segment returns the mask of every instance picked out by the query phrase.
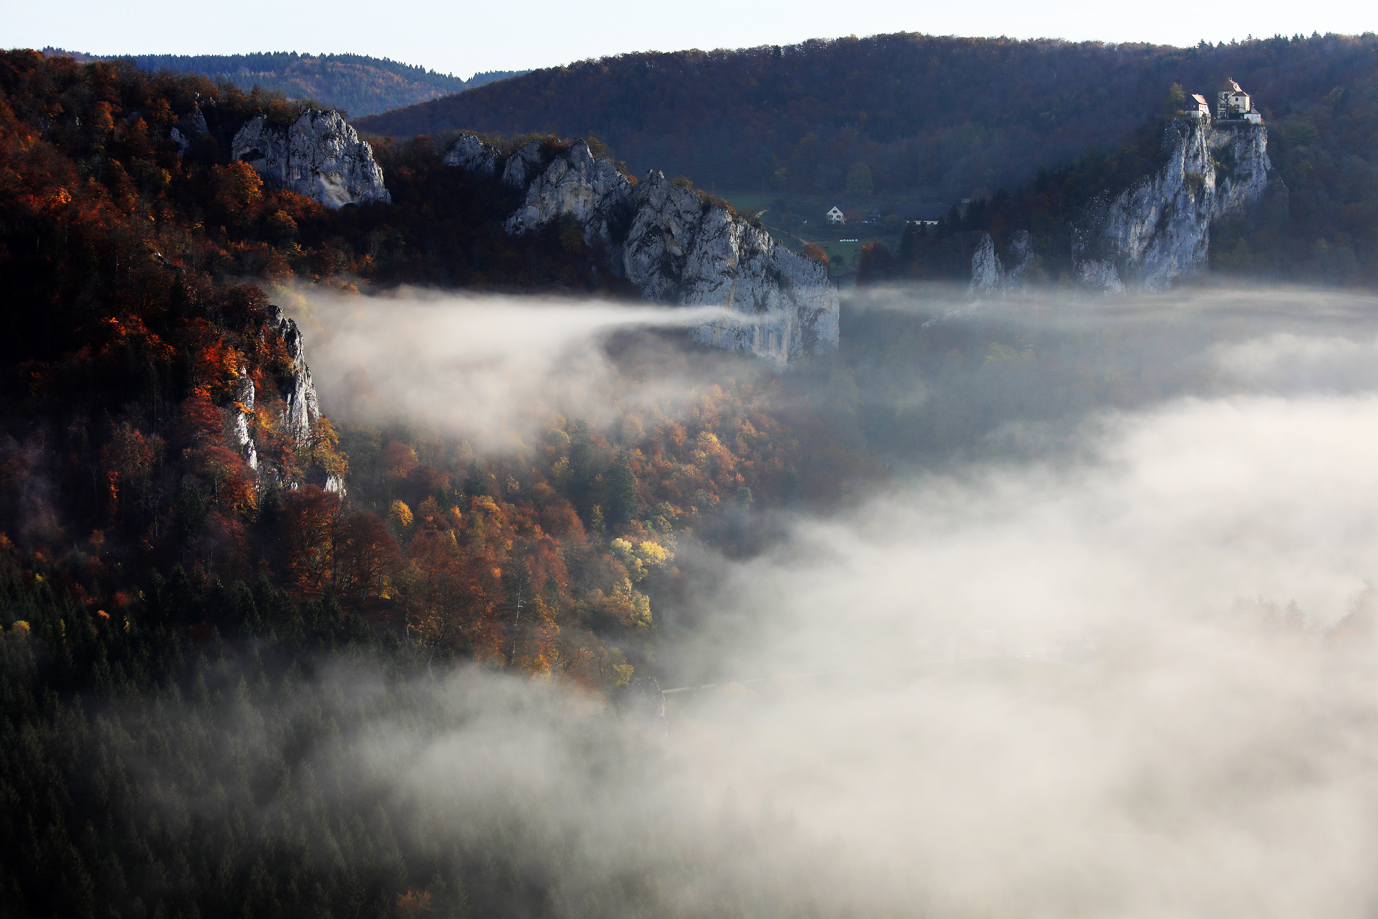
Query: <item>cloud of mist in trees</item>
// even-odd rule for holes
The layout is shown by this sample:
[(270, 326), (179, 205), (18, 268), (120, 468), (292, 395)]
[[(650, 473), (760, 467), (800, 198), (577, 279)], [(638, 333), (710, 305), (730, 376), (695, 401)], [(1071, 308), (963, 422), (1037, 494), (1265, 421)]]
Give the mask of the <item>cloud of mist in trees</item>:
[(713, 380), (713, 366), (727, 356), (679, 355), (666, 341), (657, 342), (653, 355), (667, 360), (652, 369), (608, 357), (609, 339), (657, 330), (687, 329), (730, 315), (719, 307), (668, 308), (581, 300), (489, 294), (441, 293), (405, 288), (387, 296), (367, 297), (304, 293), (291, 311), (306, 333), (307, 358), (325, 411), (333, 417), (379, 424), (400, 420), (418, 422), (469, 440), (477, 450), (502, 451), (529, 444), (556, 412), (603, 427), (615, 423), (626, 409), (656, 408), (673, 413), (691, 388)]
[[(668, 917), (709, 912), (1076, 916), (1365, 915), (1377, 893), (1370, 868), (1378, 851), (1372, 722), (1378, 715), (1375, 629), (1324, 630), (1347, 612), (1378, 613), (1365, 581), (1378, 571), (1378, 501), (1370, 481), (1378, 459), (1378, 387), (1367, 362), (1377, 339), (1369, 321), (1318, 321), (1301, 299), (1276, 322), (1185, 325), (1139, 341), (1150, 352), (1195, 367), (1192, 385), (1147, 392), (1131, 407), (1091, 411), (1071, 432), (1079, 449), (1056, 457), (983, 460), (902, 481), (842, 516), (800, 520), (785, 544), (751, 561), (718, 561), (689, 631), (676, 631), (663, 663), (677, 679), (726, 681), (716, 689), (670, 695), (668, 738), (649, 721), (603, 709), (596, 701), (468, 669), (441, 677), (414, 714), (344, 723), (341, 747), (312, 754), (315, 775), (340, 775), (342, 794), (385, 804), (401, 846), (448, 840), (530, 879), (553, 916), (648, 910)], [(330, 699), (382, 688), (344, 662), (308, 689)], [(1097, 332), (1159, 308), (1119, 303)]]

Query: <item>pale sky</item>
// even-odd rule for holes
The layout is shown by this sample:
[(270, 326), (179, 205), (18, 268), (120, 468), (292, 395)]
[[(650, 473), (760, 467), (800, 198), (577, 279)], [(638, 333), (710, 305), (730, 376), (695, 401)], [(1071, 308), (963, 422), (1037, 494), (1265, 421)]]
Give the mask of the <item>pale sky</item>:
[(532, 69), (634, 51), (732, 48), (795, 43), (808, 39), (909, 31), (940, 35), (1038, 37), (1183, 45), (1310, 32), (1360, 33), (1378, 28), (1378, 15), (1369, 3), (1328, 0), (1286, 4), (1216, 4), (1178, 0), (1130, 4), (1091, 0), (1035, 4), (1022, 0), (899, 4), (865, 0), (850, 2), (703, 0), (682, 4), (605, 0), (589, 3), (536, 0), (439, 3), (416, 0), (365, 3), (360, 0), (234, 0), (135, 0), (131, 3), (85, 0), (51, 4), (21, 0), (0, 0), (0, 47), (57, 47), (94, 54), (157, 53), (196, 54), (268, 51), (349, 52), (389, 58), (466, 78), (475, 71)]

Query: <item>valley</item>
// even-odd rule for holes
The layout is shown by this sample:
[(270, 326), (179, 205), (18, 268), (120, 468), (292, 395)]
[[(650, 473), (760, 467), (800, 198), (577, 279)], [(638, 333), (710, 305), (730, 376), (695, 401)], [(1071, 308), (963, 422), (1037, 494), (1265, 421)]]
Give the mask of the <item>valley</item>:
[[(1365, 915), (1372, 900), (1373, 695), (1378, 628), (1371, 486), (1378, 401), (1373, 36), (1293, 36), (1188, 48), (898, 34), (734, 51), (634, 54), (520, 74), (415, 106), (349, 119), (290, 88), (213, 79), (206, 57), (80, 60), (18, 49), (0, 53), (0, 917), (63, 917), (811, 915)], [(292, 56), (291, 66), (378, 64), (354, 55)]]

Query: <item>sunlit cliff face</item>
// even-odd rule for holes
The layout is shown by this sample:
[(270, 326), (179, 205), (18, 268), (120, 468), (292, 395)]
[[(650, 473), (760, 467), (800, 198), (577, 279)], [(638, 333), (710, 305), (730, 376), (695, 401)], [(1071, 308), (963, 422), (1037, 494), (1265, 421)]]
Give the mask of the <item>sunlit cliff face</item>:
[[(1378, 331), (1372, 299), (1296, 292), (1230, 291), (1146, 301), (1029, 305), (1034, 312), (979, 316), (981, 322), (1066, 335), (1056, 367), (1039, 365), (1050, 338), (1031, 336), (1025, 373), (971, 359), (960, 373), (985, 374), (980, 395), (1030, 398), (1030, 386), (1060, 386), (1113, 345), (1122, 372), (1144, 382), (1138, 394), (1034, 423), (1000, 422), (978, 436), (1020, 448), (904, 476), (837, 517), (793, 520), (783, 541), (750, 561), (726, 562), (686, 543), (705, 589), (665, 625), (660, 679), (668, 693), (666, 725), (628, 715), (615, 724), (588, 702), (467, 674), (447, 686), (460, 717), (432, 732), (373, 726), (358, 767), (388, 778), (399, 798), (423, 803), (429, 832), (458, 834), (495, 809), (526, 816), (536, 852), (576, 839), (568, 902), (631, 876), (652, 878), (643, 908), (694, 916), (698, 905), (734, 902), (751, 911), (957, 916), (1361, 916), (1378, 896), (1375, 748), (1378, 660), (1371, 579), (1378, 570)], [(495, 318), (489, 356), (465, 366), (472, 392), (493, 394), (495, 416), (571, 383), (559, 361), (585, 328), (543, 347), (544, 314), (516, 323)], [(464, 317), (434, 327), (407, 313), (388, 333), (454, 356), (485, 333)], [(970, 379), (928, 375), (916, 413)], [(407, 387), (444, 390), (402, 371)]]

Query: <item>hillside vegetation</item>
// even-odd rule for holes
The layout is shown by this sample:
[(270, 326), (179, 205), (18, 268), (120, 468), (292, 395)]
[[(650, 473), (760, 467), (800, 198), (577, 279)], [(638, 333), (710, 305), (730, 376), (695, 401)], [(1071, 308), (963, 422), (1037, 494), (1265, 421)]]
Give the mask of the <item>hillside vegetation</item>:
[[(356, 786), (345, 774), (360, 733), (413, 723), (428, 738), (492, 715), (475, 696), (460, 713), (446, 675), (461, 666), (534, 677), (599, 709), (635, 689), (651, 657), (662, 606), (687, 589), (676, 551), (690, 542), (730, 553), (752, 551), (763, 511), (834, 498), (854, 480), (882, 474), (847, 443), (854, 432), (820, 417), (784, 383), (726, 355), (711, 382), (677, 394), (683, 410), (652, 400), (621, 408), (612, 430), (551, 412), (538, 432), (503, 454), (477, 452), (459, 438), (405, 424), (337, 426), (319, 416), (302, 438), (286, 427), (284, 399), (296, 370), (269, 298), (292, 297), (287, 280), (348, 296), (372, 281), (619, 295), (596, 271), (577, 236), (551, 231), (514, 239), (488, 218), (509, 208), (497, 185), (444, 166), (427, 142), (382, 148), (394, 204), (326, 209), (227, 159), (228, 135), (255, 113), (286, 124), (300, 107), (202, 78), (19, 51), (0, 53), (0, 270), (7, 298), (0, 328), (0, 702), (0, 915), (205, 917), (252, 915), (469, 916), (521, 905), (532, 914), (561, 914), (550, 898), (588, 872), (563, 839), (548, 838), (553, 874), (533, 886), (524, 866), (536, 851), (520, 840), (540, 814), (527, 809), (480, 819), (476, 836), (436, 834), (421, 809), (395, 800), (390, 780)], [(655, 888), (653, 879), (600, 893), (596, 912), (622, 912)], [(685, 355), (649, 342), (644, 372), (628, 366), (629, 387)], [(210, 131), (183, 152), (170, 134), (199, 108)], [(666, 868), (711, 863), (716, 851), (669, 849)], [(344, 702), (337, 694), (377, 680), (379, 694)], [(237, 422), (259, 445), (255, 466), (237, 438)], [(627, 739), (597, 718), (588, 723), (614, 745)], [(345, 477), (349, 495), (317, 486), (330, 475)]]
[[(636, 175), (651, 167), (692, 177), (698, 185), (727, 192), (772, 190), (803, 194), (916, 192), (946, 202), (1028, 182), (1040, 166), (1056, 167), (1094, 147), (1115, 148), (1156, 109), (1174, 81), (1192, 92), (1211, 92), (1227, 77), (1240, 80), (1269, 120), (1306, 116), (1337, 93), (1357, 103), (1378, 76), (1378, 36), (1282, 37), (1184, 49), (1140, 44), (940, 37), (903, 33), (750, 49), (628, 54), (537, 71), (474, 91), (358, 120), (360, 130), (398, 137), (458, 128), (499, 133), (538, 132), (564, 136), (597, 135)], [(1314, 122), (1313, 146), (1341, 158), (1373, 147), (1351, 147), (1346, 125), (1327, 119)]]
[[(257, 87), (263, 91), (280, 93), (289, 99), (310, 99), (325, 107), (345, 110), (354, 116), (362, 116), (408, 106), (500, 80), (521, 73), (515, 70), (478, 73), (467, 80), (412, 65), (356, 54), (300, 54), (295, 51), (231, 55), (131, 55), (107, 57), (80, 55), (81, 60), (125, 60), (149, 71), (167, 70), (179, 74), (196, 74), (216, 82), (227, 81), (247, 92)], [(67, 54), (56, 49), (46, 49), (54, 55)]]
[[(1249, 212), (1218, 221), (1212, 226), (1208, 262), (1216, 275), (1369, 288), (1378, 284), (1378, 91), (1372, 82), (1351, 88), (1338, 88), (1312, 104), (1297, 104), (1268, 124), (1268, 155), (1283, 185)], [(1071, 240), (1077, 222), (1094, 199), (1106, 200), (1163, 168), (1165, 115), (1149, 119), (1115, 150), (1092, 149), (1063, 166), (1040, 167), (1032, 180), (1012, 191), (1004, 188), (949, 209), (934, 226), (907, 224), (894, 247), (872, 238), (858, 255), (860, 284), (901, 280), (970, 280), (972, 252), (981, 233), (990, 233), (1000, 256), (1006, 257), (1012, 232), (1030, 230), (1038, 260), (1033, 277), (1064, 284), (1071, 283)], [(1218, 164), (1220, 180), (1228, 180), (1231, 166)]]
[[(229, 159), (230, 139), (247, 118), (289, 125), (304, 109), (280, 96), (124, 62), (79, 63), (30, 51), (0, 52), (0, 917), (236, 919), (236, 917), (1003, 915), (982, 900), (969, 909), (932, 880), (943, 861), (914, 860), (910, 829), (940, 818), (932, 854), (980, 826), (976, 855), (996, 877), (1047, 833), (1048, 813), (1097, 816), (1079, 782), (1074, 798), (1049, 798), (1040, 766), (1031, 812), (984, 793), (993, 820), (953, 797), (951, 780), (988, 759), (996, 782), (1053, 725), (1051, 743), (1079, 755), (1123, 724), (1144, 724), (1154, 757), (1112, 774), (1104, 811), (1116, 819), (1084, 823), (1088, 847), (1115, 835), (1152, 840), (1201, 824), (1201, 802), (1253, 794), (1271, 812), (1288, 777), (1314, 786), (1312, 764), (1229, 738), (1210, 779), (1143, 805), (1136, 777), (1179, 755), (1165, 720), (1090, 682), (1094, 716), (1067, 735), (1029, 701), (1074, 699), (1063, 674), (1178, 680), (1199, 662), (1137, 630), (1102, 643), (1104, 665), (981, 670), (934, 681), (916, 619), (959, 629), (944, 578), (971, 580), (964, 565), (985, 555), (993, 580), (1041, 603), (1033, 559), (989, 524), (997, 504), (1028, 504), (1034, 541), (1074, 531), (1010, 478), (961, 481), (969, 462), (997, 468), (1036, 447), (1027, 432), (1080, 429), (1084, 418), (1189, 401), (1207, 347), (1175, 314), (1128, 325), (1045, 321), (1027, 311), (927, 321), (964, 305), (964, 286), (919, 288), (913, 305), (857, 298), (837, 355), (781, 372), (663, 334), (579, 338), (577, 361), (542, 340), (580, 310), (552, 297), (541, 321), (497, 297), (495, 324), (511, 352), (554, 373), (514, 390), (537, 424), (501, 418), (501, 450), (411, 418), (381, 380), (429, 391), (456, 413), (480, 417), (494, 390), (453, 392), (428, 377), (423, 347), (346, 375), (337, 404), (374, 402), (350, 424), (316, 416), (303, 434), (287, 429), (284, 394), (303, 381), (275, 305), (299, 305), (325, 332), (370, 303), (380, 317), (365, 326), (372, 339), (412, 324), (410, 340), (490, 383), (510, 372), (446, 347), (482, 324), (408, 322), (407, 287), (630, 300), (630, 289), (598, 270), (576, 224), (556, 220), (521, 238), (501, 229), (518, 202), (500, 180), (442, 164), (443, 138), (384, 140), (376, 148), (393, 202), (328, 209)], [(799, 674), (791, 653), (763, 658), (778, 680), (753, 679), (741, 650), (761, 625), (795, 639), (810, 632), (770, 613), (792, 590), (827, 619), (826, 671)], [(1154, 149), (1081, 160), (1032, 182), (1033, 195), (1075, 203), (1151, 167)], [(1364, 161), (1336, 160), (1318, 139), (1354, 96), (1309, 113), (1316, 135), (1284, 131), (1286, 169), (1337, 189)], [(998, 217), (1035, 205), (1027, 195), (954, 210), (931, 240), (950, 249)], [(1070, 859), (1069, 875), (1090, 879), (1068, 896), (1032, 901), (1021, 874), (1009, 900), (1057, 916), (1059, 907), (1105, 900), (1106, 876)], [(539, 389), (578, 388), (605, 371), (610, 385), (584, 417), (534, 407)], [(907, 514), (853, 500), (881, 492), (887, 505), (909, 504), (891, 467), (925, 470), (941, 491)], [(650, 674), (700, 683), (727, 677), (714, 706), (669, 705)], [(1257, 721), (1286, 752), (1355, 748), (1347, 720), (1325, 734), (1327, 746)], [(846, 791), (840, 775), (865, 795), (833, 809), (839, 824), (795, 819), (793, 805)], [(1295, 605), (1257, 608), (1280, 621), (1277, 647), (1316, 649)], [(931, 788), (938, 806), (896, 811), (886, 782)], [(866, 518), (859, 550), (831, 541), (837, 509)], [(1237, 713), (1241, 685), (1277, 711), (1280, 698), (1262, 689), (1278, 672), (1229, 686), (1227, 709)], [(893, 606), (904, 638), (878, 642), (869, 606)], [(990, 857), (987, 828), (1012, 825), (1014, 855)], [(923, 530), (946, 554), (915, 555), (900, 528)], [(946, 519), (973, 518), (979, 541), (948, 540)], [(1103, 479), (1066, 476), (1080, 508)], [(837, 590), (816, 591), (809, 569), (845, 572)], [(1230, 632), (1229, 673), (1253, 632)], [(936, 721), (874, 700), (916, 700)], [(978, 708), (962, 709), (962, 682), (974, 674)], [(883, 773), (855, 773), (855, 763), (883, 752)], [(866, 839), (871, 826), (904, 825), (904, 835)], [(1308, 725), (1318, 707), (1280, 699)], [(924, 761), (922, 752), (951, 746), (957, 759)], [(1160, 526), (1165, 541), (1202, 526)]]

